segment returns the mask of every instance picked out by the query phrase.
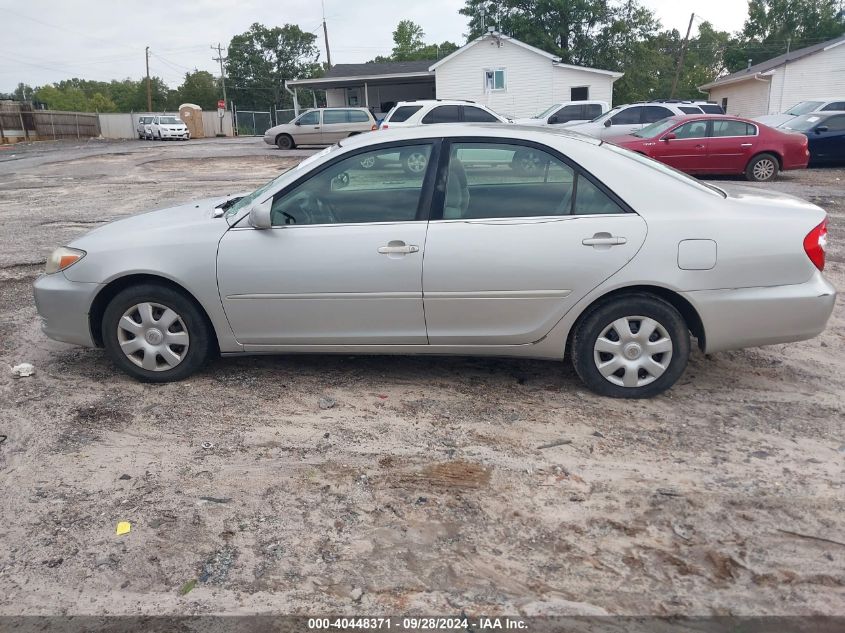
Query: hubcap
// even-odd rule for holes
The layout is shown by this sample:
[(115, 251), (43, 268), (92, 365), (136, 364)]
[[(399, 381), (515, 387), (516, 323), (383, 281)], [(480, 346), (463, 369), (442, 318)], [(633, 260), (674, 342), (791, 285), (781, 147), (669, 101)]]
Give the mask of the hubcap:
[(139, 367), (151, 371), (167, 371), (177, 366), (185, 359), (189, 346), (189, 335), (183, 319), (171, 308), (157, 303), (145, 302), (130, 307), (119, 320), (117, 328), (117, 337), (121, 349), (128, 359)]
[(408, 169), (413, 172), (420, 172), (424, 170), (426, 166), (427, 162), (427, 158), (424, 154), (418, 153), (413, 153), (408, 156), (407, 163)]
[(765, 159), (756, 163), (753, 169), (753, 173), (756, 180), (767, 180), (774, 174), (775, 166), (771, 160)]
[(615, 320), (605, 328), (594, 344), (594, 361), (599, 372), (610, 382), (618, 386), (633, 388), (648, 385), (663, 375), (671, 362), (673, 348), (672, 342), (666, 329), (654, 319), (642, 316), (629, 316)]

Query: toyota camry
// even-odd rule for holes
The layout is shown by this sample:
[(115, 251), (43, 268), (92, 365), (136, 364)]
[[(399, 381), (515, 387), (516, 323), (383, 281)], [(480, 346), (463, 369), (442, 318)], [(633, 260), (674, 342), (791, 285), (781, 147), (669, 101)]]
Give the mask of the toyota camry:
[[(823, 209), (797, 198), (740, 187), (707, 185), (642, 155), (574, 133), (516, 126), (453, 124), (406, 128), (356, 136), (318, 153), (251, 193), (201, 200), (120, 220), (96, 229), (52, 253), (35, 285), (35, 300), (47, 337), (105, 350), (117, 366), (139, 380), (159, 382), (185, 379), (213, 355), (307, 353), (481, 355), (563, 360), (566, 355), (585, 384), (599, 395), (648, 398), (671, 387), (685, 371), (693, 338), (704, 353), (813, 338), (823, 330), (834, 306), (835, 290), (823, 277), (827, 223)], [(422, 168), (408, 171), (396, 157), (413, 155)]]

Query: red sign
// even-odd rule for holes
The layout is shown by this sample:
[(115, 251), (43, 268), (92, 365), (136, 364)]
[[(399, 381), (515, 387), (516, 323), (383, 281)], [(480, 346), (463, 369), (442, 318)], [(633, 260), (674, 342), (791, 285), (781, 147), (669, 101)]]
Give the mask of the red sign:
[(225, 109), (226, 105), (225, 101), (221, 99), (219, 101), (218, 99), (217, 107), (220, 109)]

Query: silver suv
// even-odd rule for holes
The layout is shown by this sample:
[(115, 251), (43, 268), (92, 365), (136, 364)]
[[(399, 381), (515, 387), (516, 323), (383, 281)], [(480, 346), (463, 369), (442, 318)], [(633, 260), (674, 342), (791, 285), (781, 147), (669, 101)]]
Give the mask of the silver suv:
[(609, 139), (631, 134), (645, 126), (671, 116), (702, 113), (701, 107), (691, 102), (687, 103), (650, 102), (629, 104), (617, 106), (589, 122), (562, 126), (574, 131), (601, 139)]
[(451, 100), (418, 100), (398, 102), (386, 115), (379, 128), (383, 129), (439, 123), (508, 123), (509, 120), (480, 104), (471, 101)]
[(336, 108), (325, 108), (309, 109), (289, 123), (281, 124), (267, 130), (264, 134), (264, 143), (275, 145), (280, 149), (291, 149), (299, 145), (331, 145), (347, 137), (376, 129), (375, 119), (367, 108), (340, 107)]

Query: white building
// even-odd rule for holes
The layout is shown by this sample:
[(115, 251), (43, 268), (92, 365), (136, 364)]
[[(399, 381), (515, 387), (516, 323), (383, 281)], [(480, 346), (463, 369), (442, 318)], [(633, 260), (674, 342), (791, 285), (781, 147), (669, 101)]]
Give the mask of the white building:
[(709, 93), (709, 99), (721, 103), (728, 114), (750, 117), (781, 113), (803, 100), (820, 97), (845, 97), (845, 35), (832, 40), (787, 53), (737, 72), (720, 78), (698, 88)]
[(286, 88), (295, 90), (299, 88), (326, 89), (327, 106), (365, 106), (373, 108), (376, 113), (383, 112), (395, 101), (430, 98), (472, 100), (483, 104), (505, 116), (528, 117), (557, 102), (577, 100), (598, 100), (612, 102), (613, 83), (624, 73), (564, 64), (556, 56), (504, 35), (488, 33), (439, 60), (377, 64), (340, 64), (332, 67), (323, 78), (286, 81)]

